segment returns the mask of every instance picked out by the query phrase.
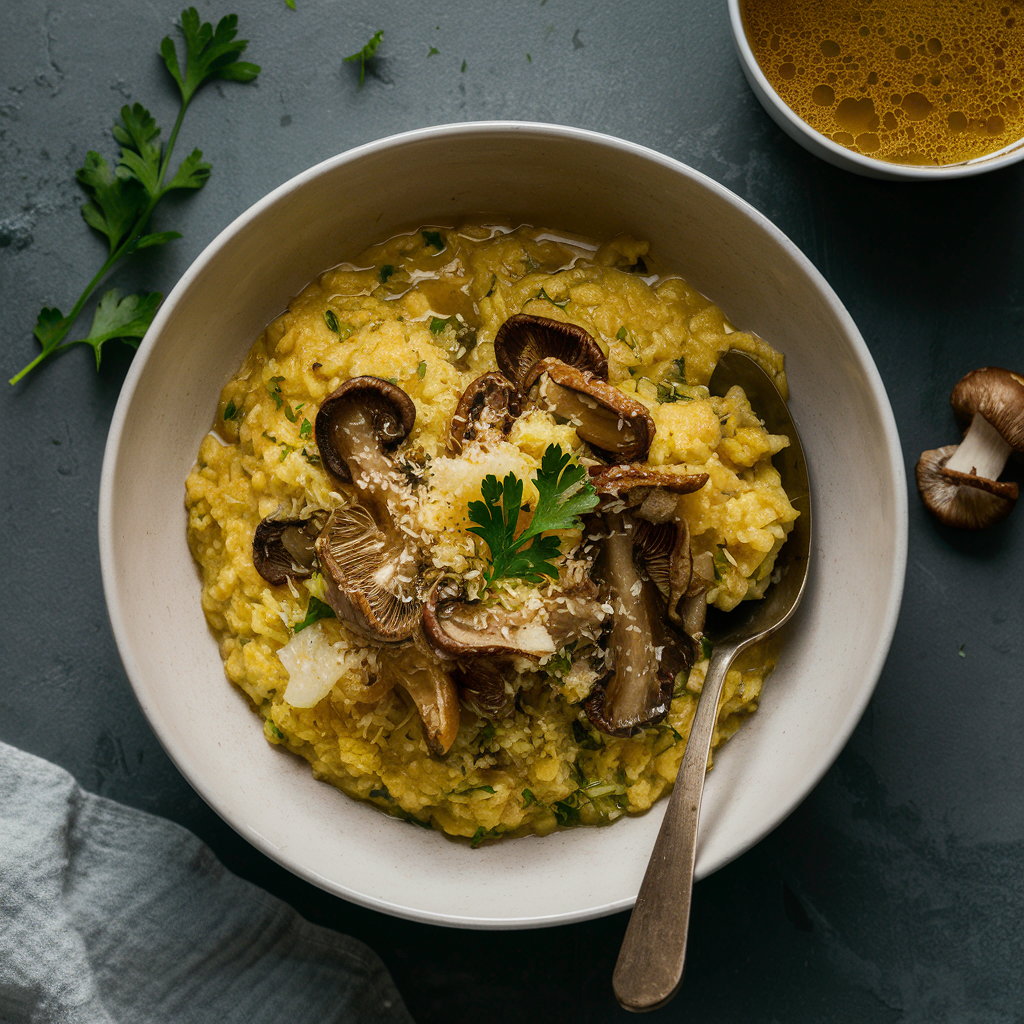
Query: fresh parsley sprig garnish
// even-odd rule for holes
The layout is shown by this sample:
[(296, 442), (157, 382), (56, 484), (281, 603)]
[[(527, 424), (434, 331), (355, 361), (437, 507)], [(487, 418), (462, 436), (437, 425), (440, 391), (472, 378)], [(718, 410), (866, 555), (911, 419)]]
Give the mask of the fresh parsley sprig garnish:
[(468, 503), (469, 517), (476, 525), (468, 530), (486, 542), (490, 551), (491, 566), (484, 572), (487, 586), (500, 579), (517, 578), (537, 585), (546, 577), (557, 578), (558, 570), (552, 561), (560, 554), (558, 537), (542, 535), (550, 531), (581, 528), (582, 523), (579, 517), (597, 506), (598, 497), (585, 469), (554, 444), (547, 446), (534, 481), (538, 494), (538, 501), (528, 525), (517, 536), (515, 532), (523, 500), (523, 481), (510, 472), (501, 482), (491, 473), (482, 480), (481, 493), (483, 500)]
[(216, 26), (202, 22), (195, 8), (182, 11), (180, 27), (185, 42), (184, 67), (179, 62), (174, 39), (165, 36), (159, 51), (180, 92), (179, 113), (165, 147), (160, 141), (161, 130), (149, 112), (139, 103), (124, 106), (112, 132), (121, 149), (119, 159), (113, 168), (100, 153), (90, 150), (76, 176), (88, 197), (81, 211), (87, 224), (107, 239), (108, 257), (65, 317), (58, 308), (42, 308), (33, 331), (43, 350), (9, 382), (15, 384), (50, 355), (82, 342), (94, 347), (98, 367), (103, 343), (118, 337), (136, 346), (154, 318), (161, 297), (158, 292), (123, 297), (115, 290), (108, 291), (99, 302), (89, 336), (68, 342), (64, 340), (95, 289), (115, 265), (140, 249), (162, 245), (182, 235), (174, 231), (146, 233), (151, 214), (165, 195), (174, 190), (197, 190), (205, 184), (211, 171), (198, 148), (185, 157), (168, 180), (172, 153), (187, 108), (201, 85), (216, 78), (249, 83), (259, 74), (259, 66), (238, 60), (248, 41), (237, 39), (237, 15), (224, 16)]

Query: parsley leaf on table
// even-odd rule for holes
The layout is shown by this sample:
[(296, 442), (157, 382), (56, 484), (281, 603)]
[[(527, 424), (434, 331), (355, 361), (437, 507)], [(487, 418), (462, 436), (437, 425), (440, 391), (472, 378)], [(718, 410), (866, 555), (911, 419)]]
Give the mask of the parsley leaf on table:
[(87, 224), (107, 239), (108, 257), (65, 317), (58, 308), (42, 308), (33, 331), (43, 350), (9, 382), (14, 385), (46, 358), (79, 342), (92, 344), (99, 364), (99, 345), (112, 338), (139, 339), (152, 320), (160, 297), (156, 292), (121, 298), (116, 291), (108, 291), (97, 306), (90, 336), (71, 342), (63, 342), (86, 303), (111, 268), (138, 250), (158, 246), (182, 236), (176, 231), (145, 233), (151, 216), (159, 201), (171, 190), (202, 188), (211, 171), (197, 148), (184, 158), (168, 181), (171, 157), (186, 110), (201, 85), (217, 78), (249, 83), (259, 74), (259, 66), (238, 60), (248, 41), (237, 39), (237, 15), (227, 15), (215, 26), (202, 22), (194, 7), (181, 13), (180, 27), (185, 43), (183, 71), (172, 37), (165, 37), (159, 50), (181, 96), (178, 116), (165, 146), (160, 141), (161, 130), (149, 112), (139, 103), (124, 106), (112, 132), (120, 148), (120, 157), (113, 168), (99, 152), (89, 151), (76, 177), (88, 196), (81, 212)]
[(378, 30), (364, 46), (358, 51), (342, 59), (345, 62), (354, 62), (358, 60), (360, 63), (360, 71), (359, 84), (361, 88), (364, 81), (367, 61), (373, 57), (383, 38), (383, 30)]
[(256, 78), (260, 70), (259, 66), (237, 60), (247, 47), (247, 40), (236, 40), (238, 18), (234, 13), (221, 19), (214, 30), (212, 23), (202, 23), (195, 7), (182, 11), (180, 27), (185, 39), (185, 70), (182, 74), (174, 41), (169, 35), (161, 43), (160, 52), (181, 93), (183, 108), (187, 107), (195, 93), (205, 82), (216, 79), (249, 82)]
[(488, 543), (491, 565), (484, 575), (488, 585), (499, 579), (516, 578), (538, 585), (545, 576), (557, 579), (558, 571), (552, 561), (560, 554), (558, 537), (541, 535), (549, 531), (580, 528), (582, 524), (579, 516), (597, 507), (598, 497), (585, 469), (554, 444), (547, 446), (534, 481), (539, 498), (529, 523), (517, 537), (515, 531), (523, 501), (523, 482), (510, 472), (500, 483), (492, 473), (482, 480), (481, 491), (482, 501), (471, 502), (468, 507), (469, 517), (476, 525), (468, 530)]
[(153, 320), (162, 297), (159, 292), (144, 294), (132, 294), (121, 299), (118, 289), (110, 289), (97, 304), (91, 329), (87, 337), (68, 344), (86, 343), (94, 347), (97, 369), (101, 360), (101, 346), (107, 341), (119, 338), (136, 348)]

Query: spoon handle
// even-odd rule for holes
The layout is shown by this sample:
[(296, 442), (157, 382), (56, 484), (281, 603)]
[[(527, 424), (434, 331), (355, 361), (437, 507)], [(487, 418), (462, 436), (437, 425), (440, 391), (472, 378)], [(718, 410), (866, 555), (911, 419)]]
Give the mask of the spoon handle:
[(698, 823), (705, 776), (724, 682), (738, 646), (730, 644), (714, 647), (675, 785), (627, 928), (613, 976), (613, 986), (617, 1000), (626, 1010), (641, 1011), (656, 1009), (672, 999), (682, 981), (692, 893)]

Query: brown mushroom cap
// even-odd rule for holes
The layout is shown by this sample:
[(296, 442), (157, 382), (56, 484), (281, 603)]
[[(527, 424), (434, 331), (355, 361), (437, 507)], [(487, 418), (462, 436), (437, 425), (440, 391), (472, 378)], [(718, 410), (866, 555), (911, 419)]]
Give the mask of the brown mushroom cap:
[(492, 434), (502, 437), (508, 433), (519, 413), (519, 394), (515, 385), (503, 375), (493, 370), (477, 378), (467, 386), (453, 415), (450, 427), (449, 451), (455, 455), (460, 454), (465, 443)]
[(705, 485), (710, 477), (707, 473), (680, 474), (644, 466), (628, 465), (612, 465), (608, 466), (591, 466), (588, 470), (591, 482), (601, 497), (624, 498), (629, 505), (640, 504), (652, 488), (679, 494), (692, 493)]
[(259, 574), (268, 582), (274, 585), (281, 585), (289, 579), (304, 579), (313, 575), (315, 560), (315, 541), (324, 524), (326, 513), (304, 519), (287, 520), (269, 516), (259, 523), (254, 534), (252, 549), (253, 564)]
[(349, 483), (354, 478), (349, 461), (370, 461), (370, 466), (359, 465), (364, 472), (373, 472), (372, 458), (375, 449), (382, 451), (395, 447), (407, 437), (415, 422), (416, 408), (412, 400), (399, 386), (381, 378), (372, 376), (359, 376), (346, 381), (322, 402), (315, 419), (315, 436), (323, 465), (339, 480)]
[(461, 586), (453, 580), (442, 580), (431, 592), (423, 606), (423, 626), (428, 642), (442, 657), (463, 659), (477, 657), (524, 657), (535, 661), (555, 653), (558, 649), (550, 633), (536, 617), (524, 616), (510, 612), (501, 605), (485, 606), (478, 602), (465, 602)]
[(968, 529), (979, 529), (999, 523), (1011, 513), (1018, 496), (1018, 484), (1011, 482), (1002, 482), (948, 469), (945, 464), (960, 446), (950, 445), (922, 453), (915, 470), (918, 487), (927, 508), (946, 526)]
[(617, 388), (587, 371), (577, 369), (555, 358), (545, 358), (536, 363), (526, 377), (524, 390), (538, 406), (572, 423), (576, 428), (577, 435), (610, 462), (631, 462), (645, 460), (655, 433), (655, 422), (646, 407)]
[(527, 389), (526, 378), (537, 362), (548, 357), (553, 357), (567, 364), (592, 373), (601, 380), (608, 380), (607, 361), (596, 341), (585, 329), (574, 324), (527, 314), (515, 314), (507, 319), (498, 330), (494, 342), (495, 357), (500, 370), (522, 393)]
[(416, 567), (408, 550), (394, 545), (387, 529), (382, 529), (370, 508), (356, 502), (334, 509), (316, 542), (316, 549), (325, 579), (325, 598), (340, 619), (360, 634), (374, 640), (391, 643), (407, 639), (416, 630), (421, 614), (415, 588)]
[(505, 676), (509, 671), (508, 662), (484, 657), (477, 657), (452, 669), (452, 676), (458, 687), (460, 699), (472, 711), (484, 719), (497, 720), (508, 717), (514, 710), (515, 697), (505, 685)]
[(384, 681), (400, 687), (407, 693), (418, 710), (424, 729), (424, 738), (431, 754), (441, 756), (448, 752), (455, 740), (459, 729), (460, 719), (457, 689), (451, 676), (425, 644), (421, 635), (417, 634), (413, 641), (383, 652), (379, 655), (379, 674)]
[(693, 658), (693, 642), (669, 624), (664, 602), (649, 570), (666, 538), (658, 528), (651, 529), (650, 524), (638, 532), (638, 523), (627, 513), (605, 513), (606, 535), (594, 569), (609, 589), (614, 618), (607, 646), (612, 668), (596, 685), (584, 704), (587, 715), (597, 728), (612, 735), (629, 736), (637, 729), (658, 723), (668, 712), (676, 675), (690, 666)]
[(950, 401), (958, 420), (966, 428), (975, 415), (980, 415), (990, 423), (1012, 449), (1024, 452), (1024, 377), (1005, 369), (996, 367), (985, 367), (967, 373), (953, 389)]

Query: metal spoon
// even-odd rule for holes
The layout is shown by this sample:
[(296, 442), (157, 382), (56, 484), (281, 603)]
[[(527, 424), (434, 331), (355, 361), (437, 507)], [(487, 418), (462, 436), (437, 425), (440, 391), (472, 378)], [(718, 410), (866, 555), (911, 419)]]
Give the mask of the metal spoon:
[(701, 798), (723, 684), (735, 656), (746, 647), (768, 636), (790, 618), (803, 595), (811, 548), (811, 511), (806, 462), (796, 429), (785, 402), (769, 375), (751, 358), (735, 350), (722, 355), (710, 382), (711, 393), (723, 395), (731, 385), (740, 384), (770, 433), (787, 435), (791, 444), (773, 458), (785, 489), (800, 514), (776, 561), (774, 580), (762, 600), (747, 602), (708, 626), (705, 633), (715, 644), (676, 782), (622, 945), (613, 976), (613, 987), (618, 1001), (626, 1010), (641, 1011), (656, 1009), (672, 999), (682, 982), (690, 910)]

